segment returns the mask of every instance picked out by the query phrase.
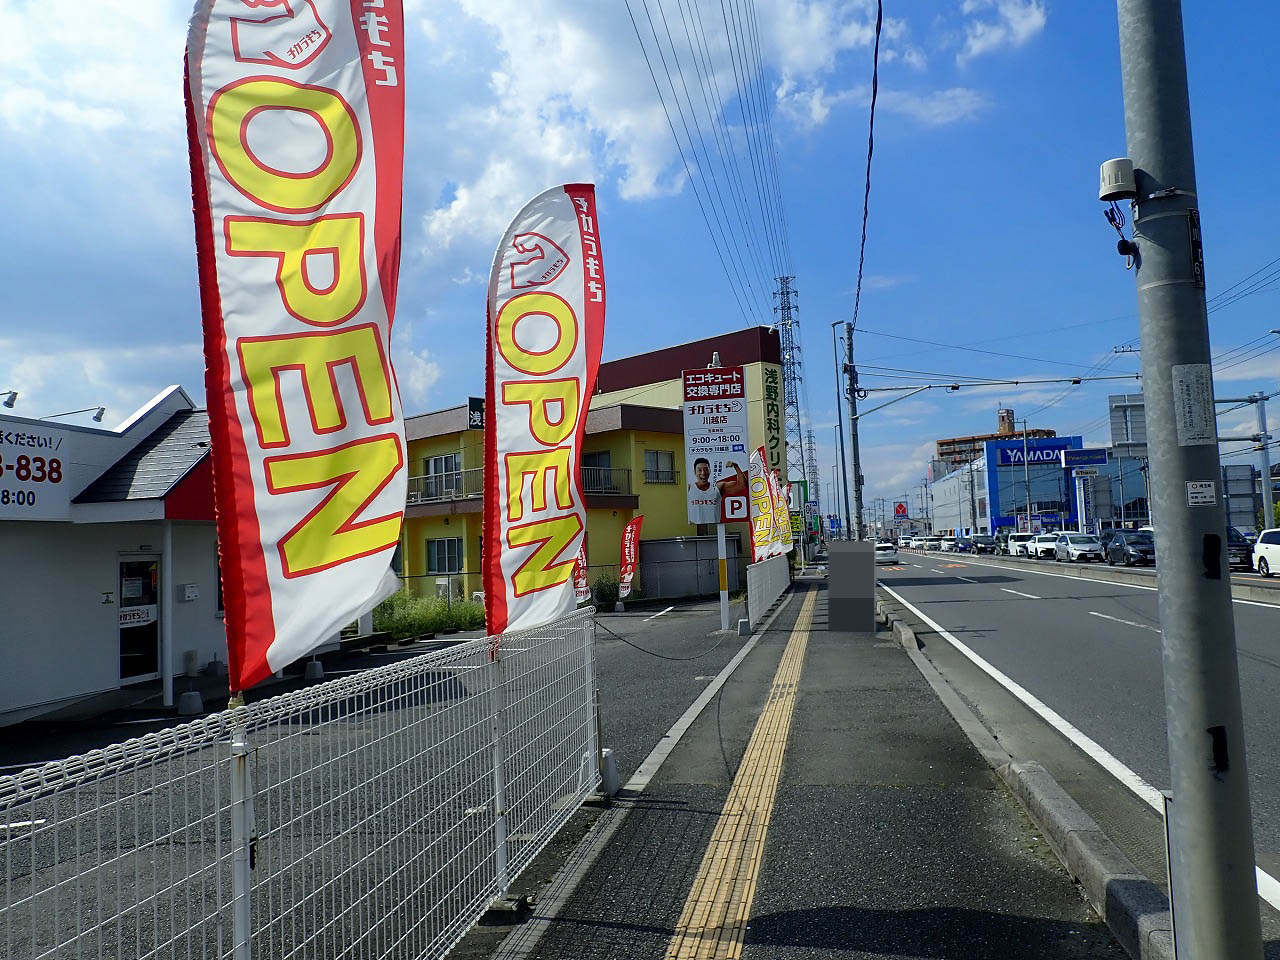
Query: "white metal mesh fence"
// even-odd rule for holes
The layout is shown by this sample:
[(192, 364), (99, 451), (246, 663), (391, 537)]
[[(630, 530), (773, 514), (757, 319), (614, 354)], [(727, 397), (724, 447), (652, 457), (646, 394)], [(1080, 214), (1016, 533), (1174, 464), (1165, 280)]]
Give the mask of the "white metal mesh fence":
[(0, 860), (4, 873), (0, 920), (0, 956), (7, 958), (418, 958), (442, 956), (536, 856), (598, 782), (592, 655), (593, 620), (584, 612), (534, 630), (465, 643), (209, 717), (0, 779)]

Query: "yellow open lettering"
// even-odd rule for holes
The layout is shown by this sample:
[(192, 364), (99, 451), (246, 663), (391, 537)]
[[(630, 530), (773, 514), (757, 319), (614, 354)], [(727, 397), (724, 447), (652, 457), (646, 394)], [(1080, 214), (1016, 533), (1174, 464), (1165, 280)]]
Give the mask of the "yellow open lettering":
[(551, 450), (523, 453), (508, 453), (505, 458), (508, 495), (507, 518), (511, 523), (523, 519), (525, 505), (523, 497), (525, 478), (531, 476), (530, 493), (531, 508), (534, 512), (547, 510), (546, 482), (547, 474), (551, 473), (557, 507), (569, 510), (573, 505), (570, 490), (570, 448), (562, 447)]
[(512, 575), (514, 594), (518, 597), (565, 583), (571, 575), (575, 557), (570, 549), (582, 528), (582, 524), (576, 513), (539, 521), (508, 529), (507, 543), (512, 548), (533, 545), (537, 547)]
[(282, 494), (332, 487), (318, 505), (280, 540), (279, 553), (285, 577), (302, 576), (393, 547), (399, 542), (402, 513), (363, 520), (358, 519), (404, 463), (399, 436), (387, 434), (317, 452), (268, 458), (264, 463), (270, 494)]
[[(276, 264), (276, 281), (285, 309), (295, 318), (307, 323), (324, 326), (339, 324), (353, 316), (364, 303), (367, 290), (363, 252), (364, 219), (362, 213), (322, 216), (314, 220), (299, 222), (260, 218), (226, 217), (225, 224), (227, 254), (234, 256), (275, 258)], [(331, 277), (322, 285), (313, 281), (308, 265), (326, 260), (332, 267)]]
[(242, 338), (236, 342), (243, 378), (247, 386), (251, 413), (256, 426), (259, 446), (266, 448), (287, 445), (290, 439), (279, 377), (283, 371), (295, 371), (300, 377), (315, 433), (333, 432), (346, 426), (346, 416), (337, 388), (335, 373), (337, 366), (349, 364), (357, 385), (366, 421), (371, 425), (390, 421), (393, 416), (392, 387), (383, 348), (376, 327), (370, 324), (332, 332), (307, 332), (271, 338)]
[[(569, 437), (577, 423), (580, 404), (579, 382), (575, 379), (543, 381), (515, 381), (502, 384), (503, 403), (512, 405), (523, 404), (529, 405), (529, 419), (530, 431), (539, 442), (548, 446), (555, 446)], [(552, 419), (554, 410), (559, 415)]]
[[(283, 79), (251, 78), (226, 86), (212, 96), (208, 109), (209, 146), (221, 170), (234, 187), (263, 208), (286, 212), (310, 212), (321, 208), (347, 184), (359, 163), (361, 154), (361, 138), (353, 111), (336, 91)], [(255, 116), (267, 110), (288, 110), (307, 115), (319, 124), (326, 151), (323, 159), (312, 171), (296, 172), (280, 169), (253, 152), (247, 130)]]
[[(514, 368), (524, 373), (536, 376), (548, 375), (561, 368), (573, 354), (578, 341), (578, 329), (576, 317), (570, 305), (560, 297), (550, 293), (541, 292), (522, 294), (511, 299), (500, 309), (495, 325), (496, 344), (503, 358)], [(556, 329), (556, 342), (545, 351), (532, 352), (519, 345), (516, 340), (516, 326), (528, 317), (549, 317)]]

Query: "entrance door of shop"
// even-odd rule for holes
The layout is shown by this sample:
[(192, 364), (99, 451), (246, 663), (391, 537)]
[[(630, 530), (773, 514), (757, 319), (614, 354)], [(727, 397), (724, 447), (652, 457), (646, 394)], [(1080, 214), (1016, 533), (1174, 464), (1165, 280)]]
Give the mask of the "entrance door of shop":
[(120, 675), (122, 683), (133, 683), (154, 679), (159, 676), (159, 557), (131, 557), (119, 560), (119, 619)]

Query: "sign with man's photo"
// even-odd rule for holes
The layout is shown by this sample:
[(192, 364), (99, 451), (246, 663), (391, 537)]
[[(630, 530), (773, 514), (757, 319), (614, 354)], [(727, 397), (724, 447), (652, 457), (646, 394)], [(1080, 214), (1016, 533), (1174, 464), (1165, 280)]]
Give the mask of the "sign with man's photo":
[(744, 370), (739, 366), (687, 370), (683, 372), (685, 463), (689, 522), (696, 525), (747, 520), (747, 403)]

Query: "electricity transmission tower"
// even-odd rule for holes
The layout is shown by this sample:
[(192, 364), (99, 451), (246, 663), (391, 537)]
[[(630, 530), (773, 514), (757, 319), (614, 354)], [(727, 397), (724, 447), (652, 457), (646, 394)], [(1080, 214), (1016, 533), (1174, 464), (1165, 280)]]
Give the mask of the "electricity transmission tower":
[(821, 498), (820, 491), (821, 485), (816, 453), (816, 439), (813, 431), (810, 427), (806, 435), (806, 455), (808, 471), (808, 477), (809, 499), (816, 502), (817, 506), (816, 514), (821, 516)]
[(800, 403), (800, 395), (803, 383), (802, 361), (796, 330), (798, 323), (795, 319), (797, 291), (791, 286), (795, 276), (782, 276), (777, 278), (780, 287), (773, 295), (778, 302), (774, 309), (778, 316), (782, 355), (784, 398), (784, 439), (786, 447), (787, 478), (791, 480), (806, 478), (816, 487), (816, 476), (807, 463)]

